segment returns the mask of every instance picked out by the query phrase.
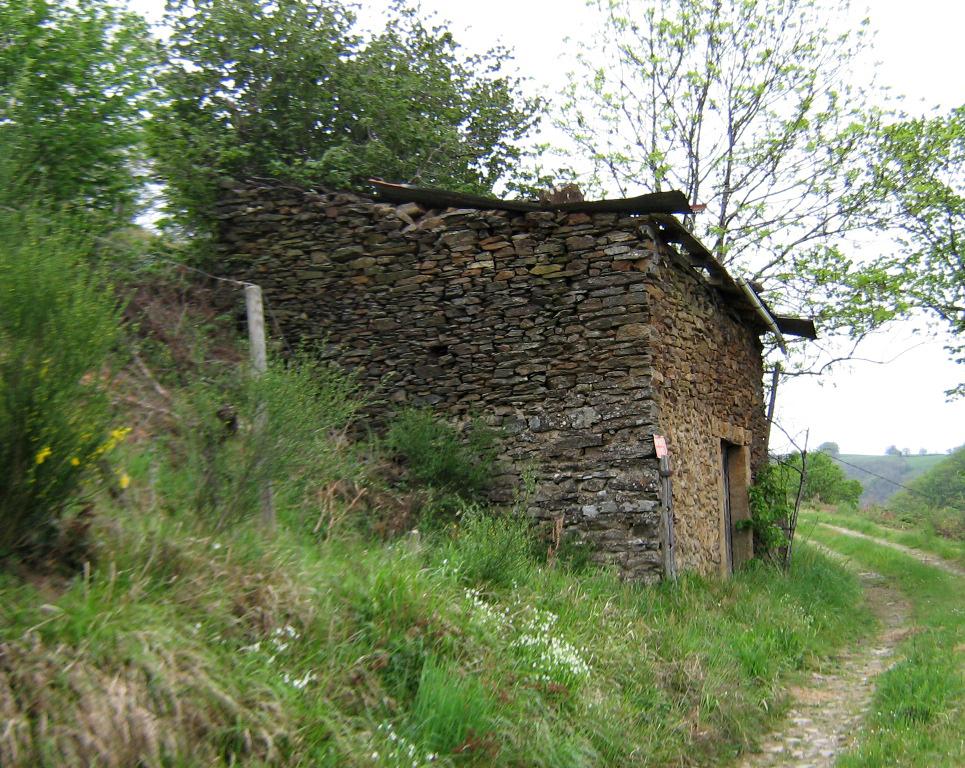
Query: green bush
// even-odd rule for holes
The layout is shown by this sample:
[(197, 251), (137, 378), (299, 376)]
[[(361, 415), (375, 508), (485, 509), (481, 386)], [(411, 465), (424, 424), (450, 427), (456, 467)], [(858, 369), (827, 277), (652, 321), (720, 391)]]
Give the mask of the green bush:
[(348, 451), (341, 450), (334, 434), (346, 427), (363, 403), (354, 379), (303, 352), (290, 363), (273, 363), (261, 378), (239, 378), (237, 371), (193, 384), (179, 405), (182, 430), (178, 438), (180, 462), (173, 469), (182, 487), (175, 509), (183, 504), (220, 526), (244, 518), (258, 510), (260, 490), (268, 483), (274, 484), (280, 515), (315, 509), (313, 492), (352, 471)]
[(907, 489), (900, 491), (887, 501), (886, 506), (899, 522), (905, 525), (929, 528), (939, 535), (958, 540), (965, 540), (965, 446), (957, 449), (926, 472), (910, 482)]
[(476, 421), (462, 436), (456, 428), (425, 409), (405, 409), (397, 415), (388, 432), (386, 442), (391, 451), (405, 462), (410, 479), (418, 484), (428, 486), (469, 500), (485, 489), (489, 482), (495, 454), (495, 432)]
[[(828, 504), (843, 504), (856, 508), (862, 492), (861, 482), (849, 479), (830, 455), (821, 451), (807, 453), (807, 474), (802, 494), (802, 500), (808, 502), (818, 502)], [(785, 468), (784, 474), (788, 495), (793, 499), (797, 492), (800, 479), (800, 471), (802, 464), (801, 453), (789, 455), (781, 463)]]
[(36, 211), (15, 212), (0, 210), (0, 467), (0, 560), (14, 555), (28, 559), (44, 555), (57, 535), (57, 524), (88, 475), (127, 433), (122, 429), (110, 430), (110, 403), (105, 387), (107, 357), (119, 333), (119, 305), (109, 285), (89, 266), (95, 255), (95, 238), (81, 219), (49, 215)]
[(749, 491), (750, 518), (749, 525), (754, 532), (755, 545), (772, 554), (776, 549), (788, 543), (785, 529), (793, 510), (793, 502), (789, 497), (789, 473), (787, 467), (777, 464), (768, 464), (757, 472), (754, 482)]

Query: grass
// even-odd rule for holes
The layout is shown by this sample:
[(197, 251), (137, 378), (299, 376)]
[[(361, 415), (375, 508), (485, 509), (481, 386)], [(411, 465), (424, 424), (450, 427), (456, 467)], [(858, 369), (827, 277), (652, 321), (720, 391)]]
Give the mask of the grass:
[(869, 720), (861, 733), (856, 748), (839, 760), (837, 765), (852, 768), (888, 765), (911, 766), (959, 766), (965, 763), (965, 679), (963, 675), (965, 619), (961, 597), (965, 579), (923, 564), (902, 553), (816, 527), (810, 536), (889, 578), (912, 601), (915, 633), (899, 647), (899, 660), (879, 679)]
[(803, 510), (800, 516), (800, 523), (802, 532), (809, 530), (811, 524), (828, 523), (860, 532), (882, 539), (926, 551), (965, 567), (965, 543), (960, 542), (940, 536), (929, 530), (921, 529), (899, 529), (883, 525), (870, 520), (859, 512), (851, 512), (840, 508), (833, 512), (818, 510)]
[[(152, 375), (129, 369), (118, 400), (148, 405), (120, 413), (133, 436), (112, 458), (131, 480), (125, 491), (90, 493), (89, 542), (79, 533), (76, 549), (84, 570), (57, 575), (0, 570), (0, 765), (7, 766), (348, 766), (681, 766), (725, 763), (747, 750), (782, 717), (788, 685), (804, 670), (827, 664), (838, 648), (868, 634), (873, 624), (856, 579), (840, 566), (803, 547), (789, 575), (755, 566), (726, 581), (684, 577), (678, 583), (645, 588), (590, 565), (584, 551), (568, 542), (550, 564), (525, 517), (473, 504), (473, 483), (454, 486), (452, 477), (476, 479), (480, 457), (453, 450), (456, 433), (427, 428), (422, 417), (396, 436), (408, 473), (380, 452), (378, 440), (349, 437), (359, 394), (349, 382), (308, 364), (269, 372), (257, 391), (234, 385), (240, 352), (225, 338), (217, 356), (187, 331), (169, 338), (167, 326), (189, 328), (193, 314), (186, 305), (159, 329), (147, 325), (141, 348)], [(267, 477), (273, 481), (279, 524), (272, 535), (258, 528), (257, 492)], [(442, 471), (421, 472), (440, 449), (449, 451)], [(147, 354), (162, 337), (173, 356)], [(268, 425), (253, 429), (262, 406), (269, 412)], [(422, 535), (407, 535), (418, 520)]]
[(129, 509), (100, 519), (94, 568), (64, 583), (0, 580), (0, 708), (7, 727), (0, 736), (2, 765), (380, 765), (693, 765), (724, 761), (752, 747), (758, 734), (778, 718), (784, 703), (783, 685), (799, 670), (823, 663), (838, 645), (853, 640), (871, 627), (856, 581), (834, 564), (804, 549), (789, 577), (758, 567), (725, 582), (685, 577), (678, 585), (646, 588), (625, 584), (606, 571), (544, 566), (531, 557), (513, 585), (476, 578), (490, 571), (471, 562), (481, 551), (469, 527), (462, 536), (383, 544), (349, 533), (320, 543), (284, 527), (270, 540), (245, 523), (219, 532), (161, 516), (145, 517)]

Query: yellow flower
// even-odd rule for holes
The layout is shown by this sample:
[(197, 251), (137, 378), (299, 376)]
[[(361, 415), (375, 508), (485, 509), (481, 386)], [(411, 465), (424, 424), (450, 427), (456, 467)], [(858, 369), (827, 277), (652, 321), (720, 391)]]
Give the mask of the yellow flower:
[(126, 472), (122, 472), (119, 476), (119, 485), (122, 490), (128, 488), (130, 484), (130, 477)]
[(35, 460), (37, 465), (41, 464), (52, 454), (52, 450), (49, 446), (45, 447), (36, 454)]
[(79, 458), (75, 457), (74, 457), (70, 459), (70, 464), (75, 467), (78, 467), (81, 463)]
[(123, 441), (127, 435), (131, 432), (131, 427), (121, 427), (110, 432), (110, 436), (115, 443)]

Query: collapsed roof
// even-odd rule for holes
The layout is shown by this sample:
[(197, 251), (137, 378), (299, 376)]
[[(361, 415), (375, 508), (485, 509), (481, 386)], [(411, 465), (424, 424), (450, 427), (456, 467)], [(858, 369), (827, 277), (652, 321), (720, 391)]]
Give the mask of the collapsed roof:
[(774, 314), (760, 295), (761, 287), (742, 278), (734, 279), (712, 254), (673, 214), (691, 214), (696, 212), (682, 192), (674, 191), (652, 193), (630, 198), (566, 202), (561, 203), (509, 200), (432, 188), (390, 183), (372, 178), (377, 197), (388, 202), (399, 203), (412, 202), (432, 208), (467, 208), (518, 212), (557, 211), (576, 213), (617, 213), (647, 216), (653, 224), (655, 239), (669, 246), (676, 246), (676, 252), (711, 286), (718, 290), (745, 320), (764, 331), (773, 331), (781, 348), (785, 349), (783, 334), (815, 339), (817, 335), (813, 319)]

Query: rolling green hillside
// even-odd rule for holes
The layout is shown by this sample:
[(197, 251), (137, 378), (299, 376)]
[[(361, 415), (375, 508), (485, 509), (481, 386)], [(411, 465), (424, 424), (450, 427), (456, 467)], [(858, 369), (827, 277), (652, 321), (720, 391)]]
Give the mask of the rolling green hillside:
[(848, 477), (860, 481), (864, 489), (860, 502), (861, 506), (883, 503), (901, 489), (896, 483), (904, 485), (933, 467), (948, 456), (944, 454), (910, 455), (875, 455), (841, 454), (837, 457), (840, 465)]

